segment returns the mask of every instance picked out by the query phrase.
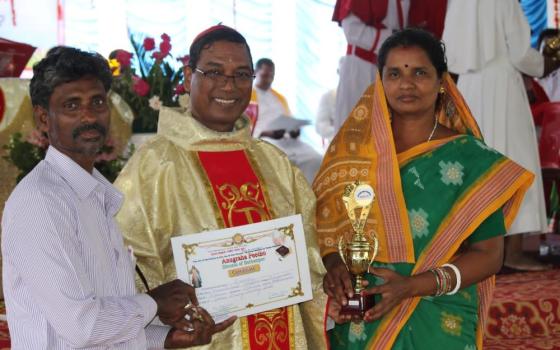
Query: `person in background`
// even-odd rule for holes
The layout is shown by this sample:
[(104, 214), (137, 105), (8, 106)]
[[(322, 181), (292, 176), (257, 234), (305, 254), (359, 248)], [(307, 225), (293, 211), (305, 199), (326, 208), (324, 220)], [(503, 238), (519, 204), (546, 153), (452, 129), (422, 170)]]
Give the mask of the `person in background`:
[(253, 130), (253, 134), (256, 138), (262, 132), (262, 126), (281, 115), (291, 115), (291, 113), (286, 98), (272, 87), (275, 75), (275, 66), (273, 61), (268, 58), (260, 58), (256, 64), (256, 77), (254, 87), (251, 96), (251, 103), (256, 105), (256, 121)]
[(342, 27), (347, 41), (347, 49), (346, 54), (340, 66), (339, 79), (337, 90), (334, 124), (336, 133), (349, 115), (365, 89), (374, 81), (377, 69), (377, 55), (379, 48), (386, 38), (391, 35), (393, 31), (407, 27), (408, 10), (410, 5), (410, 0), (337, 0), (332, 19)]
[(443, 32), (448, 0), (411, 0), (408, 18), (408, 26), (421, 28), (430, 32), (435, 35), (439, 39), (441, 39)]
[(335, 134), (334, 119), (335, 108), (336, 102), (336, 93), (337, 89), (335, 88), (324, 93), (321, 97), (319, 103), (315, 125), (316, 132), (321, 136), (326, 144), (330, 143)]
[[(541, 85), (550, 101), (553, 102), (560, 102), (560, 72), (557, 70), (555, 70), (548, 75), (539, 78), (538, 80), (540, 85)], [(544, 54), (549, 53), (549, 55), (555, 55), (557, 60), (559, 57), (557, 52), (547, 52), (552, 51), (548, 46), (549, 40), (555, 40), (557, 47), (560, 43), (560, 33), (558, 29), (547, 29), (542, 31), (539, 37), (539, 44), (540, 52)]]
[[(327, 91), (322, 95), (319, 102), (315, 124), (316, 131), (323, 139), (323, 145), (325, 148), (335, 135), (335, 128), (334, 124), (336, 104), (336, 96), (337, 88), (335, 88)], [(337, 75), (340, 75), (340, 67), (344, 58), (345, 57), (341, 57), (338, 62)]]
[[(459, 75), (457, 85), (478, 123), (486, 143), (537, 175), (535, 181), (528, 191), (522, 204), (515, 222), (510, 227), (506, 238), (504, 266), (519, 270), (541, 270), (547, 267), (523, 252), (522, 243), (523, 233), (546, 232), (548, 227), (536, 132), (521, 73), (536, 77), (546, 76), (559, 66), (559, 62), (546, 57), (530, 47), (530, 29), (518, 0), (489, 1), (475, 0), (454, 0), (449, 3), (447, 12), (443, 38), (447, 45), (447, 52), (450, 71)], [(465, 28), (477, 28), (477, 30), (465, 30)]]
[[(144, 349), (180, 348), (209, 343), (213, 334), (221, 330), (204, 309), (190, 306), (197, 303), (194, 288), (178, 280), (156, 286), (146, 294), (138, 294), (135, 288), (133, 259), (123, 243), (123, 238), (113, 219), (124, 198), (92, 165), (105, 140), (109, 129), (110, 112), (107, 96), (112, 80), (108, 64), (100, 55), (69, 47), (57, 47), (50, 50), (45, 58), (33, 67), (34, 74), (29, 87), (36, 123), (42, 131), (47, 133), (50, 144), (45, 157), (16, 187), (7, 202), (2, 219), (2, 240), (3, 284), (12, 349), (17, 350), (47, 349), (51, 350), (108, 348), (133, 350)], [(172, 327), (154, 324), (155, 317)]]
[(307, 120), (299, 119), (287, 116), (279, 116), (263, 127), (263, 130), (259, 136), (262, 139), (276, 146), (284, 152), (292, 163), (301, 170), (310, 184), (312, 183), (319, 168), (322, 160), (321, 155), (310, 145), (300, 140), (301, 128), (311, 123)]
[[(186, 108), (161, 108), (157, 135), (137, 150), (128, 162), (115, 183), (125, 194), (125, 202), (117, 217), (127, 243), (134, 247), (139, 265), (144, 272), (149, 286), (175, 279), (176, 273), (170, 241), (171, 237), (244, 225), (297, 214), (302, 214), (313, 292), (313, 300), (300, 304), (279, 308), (237, 319), (233, 325), (215, 337), (205, 349), (255, 350), (266, 349), (290, 350), (295, 349), (326, 349), (323, 324), (326, 307), (326, 296), (321, 289), (321, 281), (325, 272), (320, 260), (314, 227), (315, 204), (314, 196), (304, 176), (280, 150), (264, 141), (251, 137), (249, 120), (243, 113), (250, 100), (254, 73), (250, 49), (244, 37), (234, 29), (218, 24), (200, 33), (191, 43), (189, 64), (185, 68)], [(208, 284), (208, 276), (204, 276), (204, 283)]]

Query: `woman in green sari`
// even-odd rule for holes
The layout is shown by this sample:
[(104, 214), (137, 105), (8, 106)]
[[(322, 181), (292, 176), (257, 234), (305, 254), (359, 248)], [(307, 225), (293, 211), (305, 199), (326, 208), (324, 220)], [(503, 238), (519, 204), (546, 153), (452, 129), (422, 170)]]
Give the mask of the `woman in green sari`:
[[(448, 74), (443, 44), (429, 33), (419, 29), (407, 29), (395, 33), (385, 41), (379, 52), (378, 65), (381, 76), (366, 91), (329, 147), (320, 171), (313, 185), (317, 198), (317, 228), (323, 260), (328, 272), (324, 280), (324, 289), (330, 297), (329, 315), (338, 323), (328, 333), (332, 349), (481, 349), (485, 317), (493, 286), (493, 276), (501, 267), (503, 256), (503, 236), (514, 218), (522, 198), (533, 178), (532, 174), (484, 144), (477, 125)], [(338, 239), (343, 235), (349, 240), (352, 230), (342, 198), (345, 185), (357, 181), (373, 186), (376, 196), (366, 223), (366, 231), (377, 236), (380, 253), (366, 275), (366, 293), (375, 295), (376, 305), (365, 313), (364, 317), (349, 322), (351, 317), (339, 314), (340, 308), (353, 294), (351, 277), (337, 250)]]

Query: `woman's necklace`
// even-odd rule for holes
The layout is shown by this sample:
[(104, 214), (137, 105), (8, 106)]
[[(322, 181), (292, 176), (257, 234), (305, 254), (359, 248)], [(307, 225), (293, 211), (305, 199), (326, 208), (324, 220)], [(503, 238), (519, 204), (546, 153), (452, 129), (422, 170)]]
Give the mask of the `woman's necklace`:
[(432, 130), (427, 140), (427, 142), (430, 142), (432, 138), (433, 137), (438, 125), (438, 121), (436, 116), (435, 118), (435, 122)]

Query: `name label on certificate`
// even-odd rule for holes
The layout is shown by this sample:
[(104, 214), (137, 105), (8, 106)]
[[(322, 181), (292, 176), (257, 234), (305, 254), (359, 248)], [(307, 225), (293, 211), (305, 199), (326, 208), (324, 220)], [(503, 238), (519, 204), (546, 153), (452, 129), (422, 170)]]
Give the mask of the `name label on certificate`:
[(273, 220), (219, 230), (181, 236), (172, 238), (173, 253), (178, 277), (195, 288), (198, 301), (212, 316), (217, 323), (233, 315), (240, 317), (311, 300), (312, 296), (309, 266), (301, 214)]

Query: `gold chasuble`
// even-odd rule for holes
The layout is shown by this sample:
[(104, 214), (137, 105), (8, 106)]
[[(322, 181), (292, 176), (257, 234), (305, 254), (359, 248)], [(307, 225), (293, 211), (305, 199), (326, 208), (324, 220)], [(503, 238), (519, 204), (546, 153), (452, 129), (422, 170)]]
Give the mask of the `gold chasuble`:
[(238, 120), (234, 131), (225, 133), (210, 130), (193, 118), (188, 110), (183, 108), (163, 108), (160, 115), (157, 135), (137, 150), (114, 184), (124, 193), (125, 201), (117, 219), (127, 245), (132, 245), (139, 266), (145, 275), (150, 288), (175, 279), (176, 275), (170, 241), (171, 237), (242, 225), (297, 214), (303, 217), (314, 297), (311, 301), (238, 319), (230, 328), (214, 335), (211, 344), (195, 349), (255, 349), (326, 349), (324, 322), (326, 307), (326, 297), (322, 290), (322, 279), (325, 273), (315, 237), (315, 197), (301, 172), (291, 164), (285, 155), (273, 146), (263, 141), (251, 138), (248, 119), (244, 116)]

